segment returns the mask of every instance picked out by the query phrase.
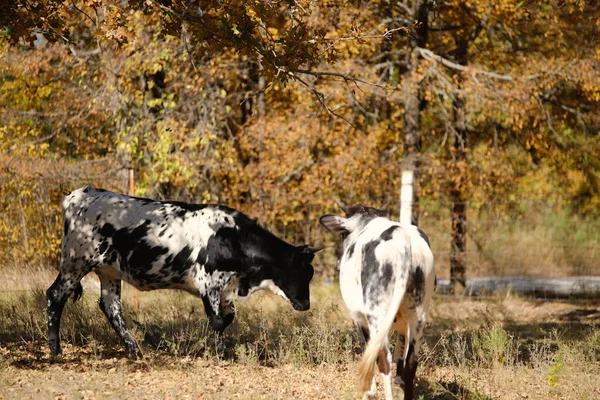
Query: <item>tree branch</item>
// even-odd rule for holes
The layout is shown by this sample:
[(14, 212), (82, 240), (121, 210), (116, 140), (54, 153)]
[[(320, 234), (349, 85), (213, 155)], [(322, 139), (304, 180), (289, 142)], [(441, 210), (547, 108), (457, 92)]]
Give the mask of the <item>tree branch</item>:
[(475, 75), (479, 74), (483, 75), (497, 79), (507, 81), (513, 81), (513, 77), (509, 75), (502, 75), (497, 73), (481, 70), (474, 68), (467, 67), (451, 61), (436, 54), (430, 50), (418, 47), (420, 48), (415, 48), (423, 58), (429, 61), (440, 63), (445, 66), (449, 68), (461, 71), (470, 71)]
[(323, 93), (319, 91), (312, 85), (308, 83), (301, 78), (289, 71), (286, 73), (295, 80), (299, 82), (311, 91), (316, 97), (319, 102), (328, 113), (329, 114), (339, 118), (343, 120), (351, 126), (355, 127), (355, 125), (346, 118), (333, 110), (329, 108), (325, 100), (325, 97)]
[(355, 36), (335, 38), (308, 39), (307, 42), (316, 41), (351, 41), (369, 39), (391, 39), (393, 32), (403, 31), (407, 32), (409, 31), (408, 27), (398, 27), (400, 28), (395, 28), (387, 30), (383, 34), (373, 35), (369, 34), (361, 36), (362, 35)]
[(94, 25), (95, 26), (97, 26), (97, 22), (93, 19), (91, 18), (89, 14), (88, 14), (83, 10), (78, 7), (77, 6), (74, 1), (75, 0), (72, 0), (71, 3), (72, 7), (76, 9), (79, 12), (86, 16)]
[(344, 74), (340, 73), (325, 71), (313, 71), (301, 69), (294, 69), (293, 72), (303, 74), (311, 75), (317, 77), (335, 77), (342, 78), (345, 82), (349, 82), (349, 81), (362, 83), (367, 85), (376, 87), (385, 90), (391, 90), (391, 88), (382, 85)]
[(539, 107), (542, 112), (548, 128), (554, 135), (560, 147), (564, 147), (563, 141), (559, 134), (558, 133), (554, 128), (552, 124), (552, 118), (544, 106), (543, 102), (539, 95), (535, 95), (535, 97), (538, 103)]
[(35, 145), (36, 145), (49, 140), (56, 136), (58, 132), (58, 130), (56, 130), (51, 133), (35, 140), (29, 141), (29, 142), (16, 145), (15, 145), (10, 149), (13, 150), (19, 149)]
[[(329, 114), (341, 118), (350, 125), (354, 125), (344, 117), (329, 108), (326, 103), (324, 94), (315, 88), (315, 86), (301, 78), (298, 74), (311, 75), (317, 77), (334, 77), (343, 79), (346, 83), (350, 82), (359, 83), (379, 88), (385, 90), (390, 90), (390, 88), (377, 83), (371, 82), (345, 74), (327, 71), (314, 71), (303, 69), (295, 69), (287, 68), (273, 48), (266, 48), (247, 28), (240, 31), (242, 39), (247, 41), (249, 47), (263, 57), (274, 67), (277, 72), (277, 76), (282, 74), (298, 82), (310, 90), (316, 97), (319, 102)], [(381, 35), (371, 35), (369, 34), (362, 36), (335, 38), (327, 39), (333, 41), (343, 41), (380, 38), (387, 39), (391, 37), (394, 32), (403, 31), (407, 31), (408, 27), (398, 27), (400, 28), (388, 29)], [(158, 8), (175, 16), (183, 22), (186, 21), (185, 16), (162, 4), (155, 0), (149, 0)], [(186, 41), (186, 50), (189, 52)]]

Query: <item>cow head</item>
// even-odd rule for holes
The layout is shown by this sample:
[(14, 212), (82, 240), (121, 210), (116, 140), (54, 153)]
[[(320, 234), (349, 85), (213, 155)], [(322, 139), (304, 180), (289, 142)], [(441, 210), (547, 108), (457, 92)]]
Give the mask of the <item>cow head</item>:
[(311, 264), (315, 253), (324, 247), (315, 248), (305, 245), (292, 248), (292, 254), (289, 254), (280, 261), (283, 265), (272, 265), (264, 264), (251, 268), (247, 275), (240, 279), (238, 291), (238, 295), (244, 297), (258, 290), (266, 289), (290, 302), (294, 309), (298, 311), (304, 311), (310, 309), (310, 302), (309, 285), (314, 273), (313, 267)]
[(333, 233), (339, 233), (344, 237), (357, 230), (361, 229), (373, 219), (379, 217), (384, 217), (386, 213), (385, 208), (387, 205), (380, 209), (375, 208), (362, 205), (347, 206), (336, 199), (336, 202), (345, 214), (345, 217), (329, 214), (322, 216), (319, 221), (326, 229)]

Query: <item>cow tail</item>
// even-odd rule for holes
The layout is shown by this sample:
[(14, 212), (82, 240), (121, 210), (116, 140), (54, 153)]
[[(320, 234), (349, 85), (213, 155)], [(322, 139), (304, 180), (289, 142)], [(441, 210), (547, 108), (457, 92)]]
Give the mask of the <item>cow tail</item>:
[[(387, 339), (406, 291), (407, 281), (407, 274), (400, 274), (397, 278), (395, 284), (391, 302), (387, 312), (378, 328), (376, 335), (371, 337), (368, 343), (365, 351), (359, 363), (358, 369), (359, 369), (360, 386), (363, 392), (369, 389), (372, 381), (377, 358), (384, 342)], [(400, 261), (403, 266), (410, 264), (411, 260), (411, 254), (409, 250)]]

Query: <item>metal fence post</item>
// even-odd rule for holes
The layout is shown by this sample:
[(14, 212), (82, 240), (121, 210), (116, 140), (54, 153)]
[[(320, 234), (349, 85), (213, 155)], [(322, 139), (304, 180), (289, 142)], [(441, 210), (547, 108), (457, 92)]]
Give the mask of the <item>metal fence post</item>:
[[(129, 195), (134, 197), (135, 193), (135, 187), (134, 172), (133, 168), (129, 168)], [(137, 311), (135, 312), (139, 311), (139, 293), (138, 289), (134, 287), (133, 301), (134, 309)]]

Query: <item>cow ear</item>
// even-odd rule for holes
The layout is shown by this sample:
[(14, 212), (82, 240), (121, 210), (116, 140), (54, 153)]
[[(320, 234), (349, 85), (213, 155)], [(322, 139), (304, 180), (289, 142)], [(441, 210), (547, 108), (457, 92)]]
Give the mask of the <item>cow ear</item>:
[(240, 277), (238, 284), (238, 296), (243, 297), (248, 296), (250, 289), (254, 286), (256, 286), (252, 284), (261, 278), (257, 275), (261, 272), (261, 268), (253, 266), (248, 269), (248, 271)]
[(347, 234), (349, 233), (348, 224), (348, 220), (342, 217), (330, 214), (322, 216), (319, 220), (320, 224), (326, 228), (326, 229), (332, 233)]

